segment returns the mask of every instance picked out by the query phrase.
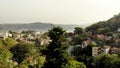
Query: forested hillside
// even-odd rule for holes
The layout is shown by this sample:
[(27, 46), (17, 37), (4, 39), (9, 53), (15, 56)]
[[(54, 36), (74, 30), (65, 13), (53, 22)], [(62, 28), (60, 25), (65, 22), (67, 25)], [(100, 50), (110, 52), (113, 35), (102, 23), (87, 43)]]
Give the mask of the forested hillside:
[(113, 31), (111, 32), (119, 30), (117, 29), (120, 28), (120, 14), (117, 15), (114, 15), (113, 17), (106, 21), (101, 21), (97, 22), (94, 24), (86, 28), (87, 31), (92, 31), (94, 33), (104, 33), (109, 32)]

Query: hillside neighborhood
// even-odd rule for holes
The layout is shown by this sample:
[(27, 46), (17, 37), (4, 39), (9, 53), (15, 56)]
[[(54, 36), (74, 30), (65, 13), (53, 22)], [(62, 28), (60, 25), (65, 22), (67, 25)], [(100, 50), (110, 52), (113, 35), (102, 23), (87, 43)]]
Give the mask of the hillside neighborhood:
[(106, 21), (101, 21), (91, 25), (85, 28), (79, 27), (74, 27), (74, 29), (69, 31), (68, 31), (64, 29), (60, 26), (57, 26), (53, 25), (48, 31), (32, 30), (21, 30), (21, 29), (16, 31), (12, 30), (4, 30), (0, 31), (0, 67), (5, 68), (15, 68), (60, 68), (118, 68), (120, 65), (120, 14), (119, 14), (115, 16)]

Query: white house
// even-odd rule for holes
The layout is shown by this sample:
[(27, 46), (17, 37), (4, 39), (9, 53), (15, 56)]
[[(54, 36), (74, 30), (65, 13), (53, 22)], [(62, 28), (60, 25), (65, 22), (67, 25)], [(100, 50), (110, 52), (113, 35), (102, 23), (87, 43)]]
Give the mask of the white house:
[(110, 46), (105, 45), (102, 47), (92, 47), (92, 56), (96, 56), (100, 54), (108, 54), (110, 50)]
[(120, 28), (119, 27), (117, 31), (120, 32)]
[(94, 56), (98, 55), (98, 51), (99, 47), (92, 47), (92, 56)]
[(9, 33), (6, 31), (2, 31), (1, 36), (5, 41), (6, 39), (7, 38), (8, 38)]
[(102, 50), (104, 54), (108, 54), (110, 50), (110, 46), (108, 46), (104, 45)]

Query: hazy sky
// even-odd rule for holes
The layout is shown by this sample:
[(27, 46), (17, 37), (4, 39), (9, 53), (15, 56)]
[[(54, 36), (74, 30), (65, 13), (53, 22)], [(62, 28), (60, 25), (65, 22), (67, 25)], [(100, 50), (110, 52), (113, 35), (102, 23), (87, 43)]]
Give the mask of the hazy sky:
[(114, 15), (119, 13), (120, 11), (120, 0), (0, 0), (0, 23), (25, 23), (42, 22), (52, 23), (61, 24), (82, 24), (82, 25), (94, 23), (100, 21), (106, 20), (113, 16)]

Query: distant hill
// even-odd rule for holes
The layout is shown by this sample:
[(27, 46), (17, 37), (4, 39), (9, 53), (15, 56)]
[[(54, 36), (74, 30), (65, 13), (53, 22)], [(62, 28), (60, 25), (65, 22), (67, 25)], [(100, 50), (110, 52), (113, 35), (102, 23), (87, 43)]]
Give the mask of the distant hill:
[(64, 28), (64, 29), (68, 31), (72, 31), (75, 27), (82, 27), (79, 25), (75, 25), (69, 24), (71, 25), (58, 24), (44, 23), (36, 22), (36, 23), (22, 24), (0, 24), (0, 31), (5, 30), (9, 30), (7, 31), (12, 30), (12, 31), (25, 30), (30, 30), (43, 31), (48, 31), (52, 26), (52, 25), (56, 26), (60, 26)]
[[(105, 30), (106, 30), (107, 33), (107, 31), (111, 32), (109, 31), (113, 32), (118, 30), (119, 27), (120, 29), (120, 14), (116, 15), (113, 16), (113, 17), (106, 21), (101, 21), (91, 25), (92, 26), (89, 26), (85, 29), (88, 31), (93, 31), (91, 32), (95, 33), (100, 30)], [(105, 31), (104, 31), (104, 32), (105, 32)]]

